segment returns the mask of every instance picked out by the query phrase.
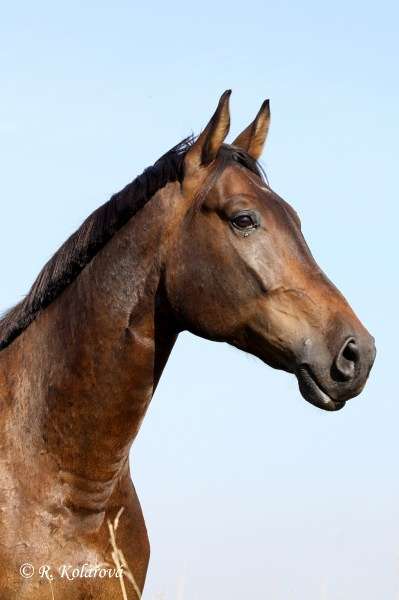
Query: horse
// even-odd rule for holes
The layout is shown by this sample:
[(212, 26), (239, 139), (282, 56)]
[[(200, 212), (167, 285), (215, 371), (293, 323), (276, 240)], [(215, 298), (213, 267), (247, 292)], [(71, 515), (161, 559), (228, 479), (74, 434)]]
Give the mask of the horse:
[(186, 330), (209, 340), (227, 343), (262, 360), (265, 364), (295, 375), (303, 398), (322, 410), (337, 411), (363, 390), (375, 357), (375, 343), (346, 300), (318, 266), (302, 234), (300, 219), (294, 209), (271, 189), (259, 162), (270, 125), (270, 107), (267, 99), (249, 126), (229, 145), (225, 141), (230, 125), (230, 89), (220, 97), (216, 110), (199, 136), (184, 139), (91, 214), (45, 265), (25, 298), (0, 319), (0, 400), (1, 404), (0, 501), (0, 595), (3, 600), (43, 600), (111, 599), (140, 597), (144, 586), (150, 550), (144, 518), (129, 470), (129, 452), (179, 333)]

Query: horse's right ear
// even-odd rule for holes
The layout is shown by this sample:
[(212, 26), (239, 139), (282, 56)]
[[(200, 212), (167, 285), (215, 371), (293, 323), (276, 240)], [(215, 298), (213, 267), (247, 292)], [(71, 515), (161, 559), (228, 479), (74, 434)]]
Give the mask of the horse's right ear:
[[(187, 152), (184, 161), (184, 172), (185, 180), (196, 179), (202, 180), (200, 173), (207, 166), (212, 163), (215, 159), (223, 142), (229, 131), (230, 123), (229, 100), (231, 94), (231, 90), (226, 90), (221, 97), (215, 112), (207, 125), (195, 142)], [(192, 188), (192, 184), (188, 187)]]

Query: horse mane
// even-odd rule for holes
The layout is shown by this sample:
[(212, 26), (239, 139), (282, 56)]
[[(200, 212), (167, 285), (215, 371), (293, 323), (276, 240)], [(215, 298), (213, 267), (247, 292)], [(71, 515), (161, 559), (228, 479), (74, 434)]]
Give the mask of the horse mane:
[[(156, 192), (170, 182), (182, 181), (184, 176), (184, 156), (196, 139), (191, 135), (172, 148), (118, 193), (114, 194), (109, 200), (94, 211), (83, 223), (59, 248), (42, 269), (24, 299), (4, 314), (0, 321), (0, 351), (6, 347), (26, 329), (29, 325), (50, 303), (56, 299), (122, 226), (144, 206)], [(240, 164), (261, 177), (263, 173), (257, 162), (244, 151), (233, 146), (223, 145), (219, 153), (216, 166), (216, 172), (221, 172), (227, 163), (233, 161)]]

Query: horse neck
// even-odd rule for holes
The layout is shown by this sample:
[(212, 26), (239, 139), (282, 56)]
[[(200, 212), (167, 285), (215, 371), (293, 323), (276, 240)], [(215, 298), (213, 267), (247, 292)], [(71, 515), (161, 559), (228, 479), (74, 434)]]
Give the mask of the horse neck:
[[(154, 196), (130, 222), (116, 234), (84, 270), (8, 349), (10, 361), (14, 366), (10, 382), (14, 398), (13, 423), (14, 437), (25, 440), (21, 457), (24, 465), (31, 465), (40, 460), (41, 473), (46, 467), (65, 483), (83, 489), (82, 480), (91, 480), (98, 494), (98, 482), (103, 482), (109, 492), (127, 463), (129, 448), (137, 433), (160, 376), (176, 338), (176, 334), (162, 289), (162, 265), (168, 237), (165, 226), (178, 193), (178, 184), (169, 184)], [(14, 433), (18, 423), (22, 431)]]

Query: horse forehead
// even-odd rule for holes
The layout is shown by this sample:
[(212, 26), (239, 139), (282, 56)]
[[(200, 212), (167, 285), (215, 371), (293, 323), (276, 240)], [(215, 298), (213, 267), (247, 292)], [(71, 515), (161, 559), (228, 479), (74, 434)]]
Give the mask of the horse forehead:
[(275, 218), (281, 217), (284, 222), (289, 221), (289, 206), (287, 202), (281, 198), (257, 176), (247, 169), (238, 165), (229, 165), (221, 175), (219, 193), (224, 197), (238, 196), (241, 194), (252, 197), (259, 202), (259, 208), (263, 207), (270, 210), (274, 214)]
[(236, 196), (237, 195), (244, 194), (259, 198), (265, 198), (265, 194), (271, 194), (270, 190), (265, 185), (259, 177), (241, 165), (235, 164), (230, 164), (224, 168), (217, 182), (217, 187), (220, 194), (224, 197)]

